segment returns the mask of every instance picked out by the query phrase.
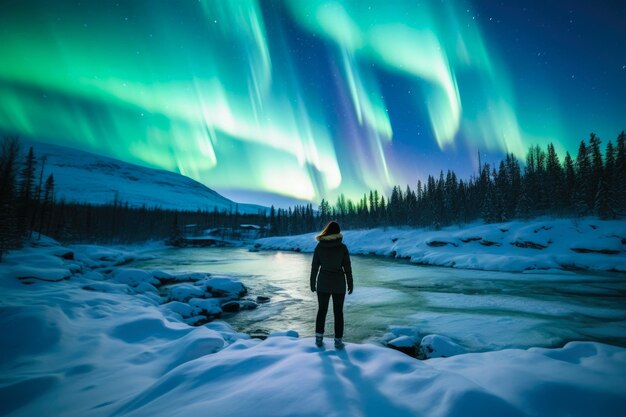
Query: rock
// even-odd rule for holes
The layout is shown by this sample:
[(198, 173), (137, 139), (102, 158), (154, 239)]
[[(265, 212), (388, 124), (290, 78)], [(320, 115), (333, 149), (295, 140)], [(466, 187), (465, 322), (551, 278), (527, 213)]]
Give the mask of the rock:
[(247, 289), (241, 282), (228, 278), (214, 277), (216, 278), (209, 278), (197, 283), (199, 285), (203, 285), (207, 292), (211, 292), (214, 297), (220, 297), (239, 298), (245, 296), (247, 293)]
[(618, 250), (604, 249), (599, 249), (577, 248), (571, 248), (571, 250), (577, 253), (595, 253), (609, 255), (615, 255), (620, 253), (620, 251)]
[(259, 305), (255, 302), (251, 300), (243, 300), (239, 302), (240, 306), (240, 309), (243, 310), (252, 310), (257, 308), (258, 306)]
[(461, 354), (466, 353), (465, 349), (460, 346), (447, 337), (439, 335), (427, 335), (421, 341), (419, 347), (418, 357), (422, 359), (438, 358), (443, 357), (449, 357)]
[(472, 237), (463, 238), (459, 239), (464, 243), (468, 243), (474, 241), (480, 241), (482, 238), (478, 236), (470, 236)]
[(266, 296), (257, 296), (256, 298), (256, 302), (259, 303), (268, 303), (270, 301), (270, 297)]
[(65, 260), (75, 260), (75, 256), (73, 251), (65, 249), (60, 249), (56, 251), (55, 250), (54, 255), (61, 258)]
[(235, 301), (230, 301), (221, 305), (221, 309), (225, 312), (238, 312), (241, 310), (241, 306), (239, 302)]
[(222, 313), (222, 309), (219, 305), (219, 300), (213, 299), (191, 298), (188, 303), (193, 309), (193, 315), (201, 315), (213, 318), (218, 316)]
[(536, 249), (538, 250), (547, 248), (547, 246), (535, 242), (529, 241), (518, 241), (511, 242), (511, 245), (522, 248), (529, 248)]
[(178, 284), (169, 288), (169, 293), (168, 300), (173, 301), (177, 301), (186, 302), (190, 299), (196, 297), (202, 297), (206, 294), (202, 288), (189, 284)]
[(158, 294), (158, 289), (152, 285), (146, 282), (141, 283), (135, 287), (135, 291), (138, 293), (143, 293), (152, 292)]
[(440, 247), (444, 246), (449, 245), (456, 247), (458, 247), (458, 245), (457, 244), (453, 242), (437, 241), (430, 241), (425, 243), (431, 247)]
[(119, 268), (121, 269), (116, 270), (112, 279), (113, 281), (121, 283), (126, 284), (132, 287), (136, 287), (140, 284), (145, 282), (151, 284), (159, 284), (159, 281), (150, 274), (143, 270), (137, 269), (123, 269)]
[(482, 239), (479, 243), (484, 246), (501, 246), (500, 243)]
[(415, 357), (417, 356), (417, 348), (415, 339), (407, 335), (403, 335), (396, 338), (388, 342), (387, 341), (387, 346), (393, 349), (404, 353), (410, 356)]
[(261, 329), (258, 329), (251, 331), (249, 334), (251, 338), (253, 338), (263, 340), (267, 339), (268, 337), (269, 332), (267, 330)]

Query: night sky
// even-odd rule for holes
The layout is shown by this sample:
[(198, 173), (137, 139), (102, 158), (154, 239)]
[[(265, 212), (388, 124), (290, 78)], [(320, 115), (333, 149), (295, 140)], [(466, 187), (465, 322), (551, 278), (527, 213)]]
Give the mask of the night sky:
[(595, 131), (605, 143), (614, 139), (626, 126), (626, 1), (349, 1), (301, 0), (287, 1), (3, 1), (0, 16), (0, 132), (70, 146), (144, 165), (180, 172), (240, 202), (284, 205), (297, 199), (317, 203), (324, 197), (334, 201), (340, 192), (355, 199), (373, 187), (388, 193), (393, 184), (415, 187), (417, 180), (452, 168), (464, 179), (477, 171), (479, 150), (484, 161), (495, 163), (508, 151), (523, 159), (529, 145), (553, 143), (562, 157), (566, 150), (575, 153), (579, 142)]

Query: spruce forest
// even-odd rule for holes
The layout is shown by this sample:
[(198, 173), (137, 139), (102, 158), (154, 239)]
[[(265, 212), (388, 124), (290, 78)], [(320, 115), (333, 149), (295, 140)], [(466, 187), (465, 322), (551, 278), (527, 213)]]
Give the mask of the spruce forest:
[(47, 235), (64, 242), (93, 242), (112, 243), (144, 241), (151, 239), (172, 239), (181, 234), (185, 225), (194, 224), (200, 229), (234, 230), (241, 224), (259, 224), (266, 236), (298, 234), (319, 230), (329, 220), (337, 220), (347, 229), (395, 226), (431, 227), (436, 229), (453, 224), (462, 224), (481, 219), (489, 223), (548, 215), (562, 217), (595, 215), (601, 219), (613, 219), (626, 214), (626, 136), (623, 131), (617, 138), (615, 145), (609, 140), (602, 150), (601, 141), (593, 132), (588, 141), (581, 141), (575, 158), (566, 152), (562, 162), (551, 143), (545, 150), (538, 146), (530, 147), (523, 164), (511, 153), (496, 166), (482, 165), (479, 174), (468, 179), (459, 179), (453, 170), (442, 171), (436, 176), (429, 176), (425, 182), (417, 181), (415, 188), (394, 186), (390, 196), (385, 196), (377, 190), (372, 190), (356, 202), (341, 195), (334, 204), (323, 199), (316, 211), (311, 204), (275, 209), (253, 215), (239, 213), (235, 206), (229, 211), (183, 211), (165, 210), (158, 207), (131, 207), (125, 202), (116, 200), (106, 205), (93, 205), (55, 200), (54, 177), (45, 173), (45, 158), (38, 158), (30, 147), (24, 158), (19, 139), (14, 137), (4, 137), (0, 151), (0, 258), (8, 250), (20, 247), (25, 239)]

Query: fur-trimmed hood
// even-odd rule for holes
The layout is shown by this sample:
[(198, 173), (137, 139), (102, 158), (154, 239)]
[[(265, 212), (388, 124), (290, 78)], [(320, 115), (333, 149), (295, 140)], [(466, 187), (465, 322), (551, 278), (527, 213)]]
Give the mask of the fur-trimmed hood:
[(320, 241), (328, 241), (339, 240), (343, 238), (343, 235), (340, 233), (336, 233), (338, 234), (333, 234), (322, 236), (316, 236), (316, 240)]

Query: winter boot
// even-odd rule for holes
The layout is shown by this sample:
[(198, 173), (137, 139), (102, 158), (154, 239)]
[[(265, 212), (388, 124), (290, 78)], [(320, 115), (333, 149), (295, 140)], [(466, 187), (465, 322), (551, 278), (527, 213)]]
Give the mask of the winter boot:
[(315, 335), (315, 343), (317, 347), (322, 347), (323, 345), (323, 334), (317, 333)]
[(342, 340), (342, 338), (336, 338), (334, 339), (335, 349), (340, 350), (344, 348), (345, 346), (345, 345)]

